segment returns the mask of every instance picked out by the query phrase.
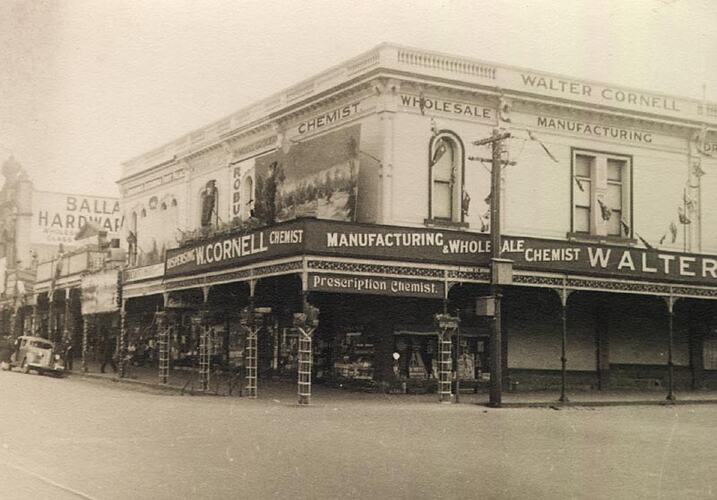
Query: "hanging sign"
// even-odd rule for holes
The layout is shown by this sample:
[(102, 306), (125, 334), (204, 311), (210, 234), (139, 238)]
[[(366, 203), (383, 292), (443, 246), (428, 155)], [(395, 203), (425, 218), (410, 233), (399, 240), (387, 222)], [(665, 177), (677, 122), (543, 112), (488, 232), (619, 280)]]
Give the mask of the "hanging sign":
[(84, 275), (81, 282), (81, 291), (82, 295), (81, 306), (82, 314), (95, 314), (100, 313), (113, 312), (118, 310), (118, 286), (119, 270), (111, 270), (109, 271)]

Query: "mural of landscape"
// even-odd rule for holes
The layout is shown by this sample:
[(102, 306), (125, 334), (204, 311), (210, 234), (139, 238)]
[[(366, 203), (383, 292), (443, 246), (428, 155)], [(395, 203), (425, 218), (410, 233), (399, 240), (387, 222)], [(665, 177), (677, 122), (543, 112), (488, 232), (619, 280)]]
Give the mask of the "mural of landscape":
[(305, 216), (312, 216), (323, 219), (350, 221), (356, 221), (358, 193), (360, 125), (355, 125), (292, 146), (287, 154), (280, 150), (255, 160), (255, 195), (254, 216), (265, 223), (270, 224)]

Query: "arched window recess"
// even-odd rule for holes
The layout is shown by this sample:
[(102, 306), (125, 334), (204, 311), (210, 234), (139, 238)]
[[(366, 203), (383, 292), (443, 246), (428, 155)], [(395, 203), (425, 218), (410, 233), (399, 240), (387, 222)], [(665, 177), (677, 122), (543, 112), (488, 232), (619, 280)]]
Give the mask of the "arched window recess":
[(470, 200), (464, 188), (465, 180), (465, 157), (463, 143), (455, 133), (441, 129), (431, 138), (429, 146), (429, 216), (427, 223), (436, 224), (463, 225)]

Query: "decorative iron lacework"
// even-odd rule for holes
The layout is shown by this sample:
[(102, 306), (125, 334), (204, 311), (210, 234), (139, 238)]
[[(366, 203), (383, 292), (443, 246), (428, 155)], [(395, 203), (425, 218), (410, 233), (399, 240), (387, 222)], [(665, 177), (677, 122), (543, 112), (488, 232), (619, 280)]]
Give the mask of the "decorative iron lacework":
[(337, 262), (310, 260), (308, 263), (309, 268), (313, 270), (321, 270), (353, 273), (351, 272), (364, 273), (387, 274), (405, 276), (421, 277), (444, 278), (444, 271), (441, 269), (430, 269), (413, 267), (372, 264)]
[(219, 281), (237, 281), (249, 278), (251, 274), (249, 270), (240, 270), (207, 277), (207, 283), (213, 283)]
[(689, 288), (685, 287), (673, 286), (672, 289), (673, 295), (697, 296), (704, 297), (717, 297), (717, 288)]
[(459, 280), (486, 281), (486, 282), (490, 280), (490, 275), (488, 272), (478, 271), (466, 271), (446, 270), (446, 278), (452, 280)]
[(259, 276), (269, 274), (275, 274), (300, 270), (302, 269), (302, 262), (300, 261), (286, 263), (273, 265), (254, 269), (253, 276)]
[(161, 284), (157, 284), (153, 285), (149, 285), (144, 287), (138, 288), (128, 289), (124, 289), (123, 293), (126, 298), (130, 298), (139, 297), (143, 295), (150, 294), (160, 293), (165, 290), (165, 285)]
[(182, 288), (193, 287), (197, 287), (205, 285), (205, 279), (202, 277), (192, 278), (186, 279), (179, 281), (165, 284), (166, 290), (169, 291)]
[(585, 288), (605, 290), (611, 290), (625, 292), (636, 292), (649, 293), (661, 295), (670, 294), (670, 287), (666, 285), (632, 283), (628, 283), (615, 281), (603, 281), (568, 278), (565, 285), (569, 288)]
[[(516, 284), (537, 285), (551, 287), (562, 287), (563, 282), (562, 278), (547, 277), (543, 276), (521, 275), (513, 275), (513, 283)], [(490, 275), (488, 272), (488, 278)]]

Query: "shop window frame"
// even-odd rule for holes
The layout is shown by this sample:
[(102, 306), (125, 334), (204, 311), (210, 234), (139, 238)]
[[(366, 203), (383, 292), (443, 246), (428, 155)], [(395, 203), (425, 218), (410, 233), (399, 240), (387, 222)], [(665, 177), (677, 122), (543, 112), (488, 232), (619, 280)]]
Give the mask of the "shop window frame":
[[(634, 168), (634, 156), (630, 154), (579, 147), (571, 147), (569, 176), (570, 196), (570, 227), (567, 237), (571, 240), (604, 241), (632, 245), (637, 244), (634, 234), (634, 184), (633, 180)], [(623, 172), (621, 182), (622, 186), (621, 215), (627, 210), (627, 217), (620, 217), (628, 225), (628, 234), (624, 234), (623, 228), (619, 221), (620, 229), (620, 235), (608, 235), (607, 221), (602, 221), (599, 227), (593, 227), (591, 222), (589, 232), (579, 232), (575, 230), (576, 223), (575, 210), (576, 206), (575, 193), (578, 188), (576, 180), (576, 158), (580, 155), (589, 156), (595, 159), (590, 172), (591, 191), (590, 195), (590, 212), (602, 210), (597, 202), (596, 187), (599, 176), (596, 168), (604, 168), (603, 174), (605, 181), (605, 195), (607, 195), (607, 188), (610, 183), (608, 179), (607, 160), (613, 159), (625, 162), (627, 172)], [(598, 162), (599, 157), (602, 161)]]
[[(455, 132), (448, 130), (440, 130), (431, 138), (429, 143), (427, 163), (429, 168), (428, 183), (428, 217), (423, 221), (427, 226), (463, 227), (468, 227), (462, 207), (462, 199), (465, 188), (465, 147), (463, 142)], [(460, 179), (453, 182), (451, 201), (452, 208), (450, 217), (438, 217), (434, 215), (434, 197), (435, 186), (433, 158), (437, 147), (444, 140), (454, 149), (454, 168), (458, 173)]]

